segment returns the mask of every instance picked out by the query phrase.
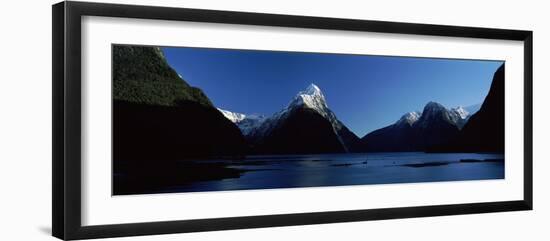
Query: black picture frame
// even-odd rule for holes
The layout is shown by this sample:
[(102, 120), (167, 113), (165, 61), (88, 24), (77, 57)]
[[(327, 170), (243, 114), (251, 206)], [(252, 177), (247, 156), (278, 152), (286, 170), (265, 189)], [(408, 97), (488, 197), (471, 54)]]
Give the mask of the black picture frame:
[[(533, 48), (531, 31), (451, 26), (345, 19), (237, 12), (113, 4), (82, 2), (61, 2), (52, 6), (53, 39), (52, 43), (53, 59), (53, 157), (52, 234), (56, 237), (64, 240), (98, 238), (221, 230), (346, 222), (466, 214), (508, 211), (533, 210), (532, 176), (532, 54)], [(444, 36), (523, 41), (524, 48), (524, 192), (522, 200), (476, 203), (359, 210), (348, 210), (325, 212), (237, 217), (122, 224), (87, 226), (81, 225), (81, 135), (81, 20), (82, 16), (95, 16), (183, 21), (305, 28), (439, 36)]]

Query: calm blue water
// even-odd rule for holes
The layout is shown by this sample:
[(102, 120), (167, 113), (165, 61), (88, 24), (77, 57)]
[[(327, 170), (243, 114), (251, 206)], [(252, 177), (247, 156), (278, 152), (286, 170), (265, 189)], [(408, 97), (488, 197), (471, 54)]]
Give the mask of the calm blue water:
[[(408, 152), (406, 153), (330, 154), (310, 155), (250, 156), (243, 160), (210, 160), (214, 162), (223, 162), (234, 168), (247, 170), (241, 177), (212, 181), (197, 182), (187, 185), (167, 188), (166, 191), (177, 192), (212, 191), (279, 188), (329, 186), (371, 184), (410, 183), (421, 182), (497, 179), (504, 179), (504, 162), (459, 162), (464, 159), (486, 160), (505, 159), (503, 154), (448, 153), (434, 153)], [(407, 164), (427, 164), (407, 166)]]

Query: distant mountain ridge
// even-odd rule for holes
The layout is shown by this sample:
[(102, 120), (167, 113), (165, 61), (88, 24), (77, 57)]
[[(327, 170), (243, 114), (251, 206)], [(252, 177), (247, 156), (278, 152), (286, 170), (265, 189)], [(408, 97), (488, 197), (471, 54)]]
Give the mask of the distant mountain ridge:
[[(248, 142), (252, 153), (268, 154), (288, 152), (295, 153), (334, 152), (371, 152), (394, 151), (424, 151), (433, 146), (437, 146), (456, 138), (463, 127), (472, 115), (465, 107), (460, 106), (448, 109), (436, 102), (428, 102), (421, 112), (415, 111), (406, 113), (392, 125), (376, 130), (360, 138), (353, 133), (338, 119), (333, 111), (327, 105), (326, 98), (318, 86), (311, 84), (304, 90), (299, 92), (289, 103), (285, 108), (269, 117), (237, 113), (217, 108), (222, 114), (238, 126)], [(313, 135), (317, 143), (323, 138), (332, 144), (318, 143), (319, 151), (311, 145)], [(477, 111), (476, 105), (469, 107), (472, 111)], [(331, 128), (326, 128), (327, 121)], [(316, 130), (311, 123), (316, 123)]]
[(254, 130), (260, 126), (267, 118), (266, 116), (257, 114), (245, 114), (233, 112), (226, 110), (218, 108), (217, 108), (225, 117), (238, 126), (241, 131), (243, 135), (247, 136)]
[(404, 115), (395, 123), (386, 127), (376, 130), (364, 136), (361, 140), (359, 146), (359, 151), (372, 152), (426, 151), (431, 152), (504, 152), (504, 63), (495, 72), (489, 92), (483, 103), (464, 107), (457, 107), (449, 109), (438, 103), (434, 102), (427, 103), (422, 112), (411, 112)]
[(459, 131), (464, 125), (471, 114), (461, 106), (449, 109), (438, 103), (433, 101), (426, 104), (422, 112), (409, 112), (405, 114), (397, 121), (393, 124), (369, 133), (362, 138), (359, 145), (359, 150), (369, 152), (423, 151), (432, 146), (447, 142), (457, 136)]

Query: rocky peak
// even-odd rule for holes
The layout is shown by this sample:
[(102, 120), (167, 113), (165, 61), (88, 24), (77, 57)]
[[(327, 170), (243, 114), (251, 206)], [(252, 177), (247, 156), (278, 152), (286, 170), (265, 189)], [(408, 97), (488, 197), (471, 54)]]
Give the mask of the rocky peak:
[(405, 114), (397, 121), (397, 123), (395, 124), (399, 125), (403, 124), (407, 124), (410, 126), (412, 126), (415, 122), (419, 120), (421, 116), (421, 114), (417, 112), (409, 112)]

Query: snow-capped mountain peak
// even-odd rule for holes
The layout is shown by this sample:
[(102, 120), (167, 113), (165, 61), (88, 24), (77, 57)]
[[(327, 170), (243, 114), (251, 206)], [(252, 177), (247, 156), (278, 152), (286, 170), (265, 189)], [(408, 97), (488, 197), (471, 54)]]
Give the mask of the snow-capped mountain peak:
[(446, 108), (442, 105), (441, 104), (436, 102), (430, 101), (425, 106), (423, 112), (423, 114), (426, 113), (438, 112), (444, 110), (446, 110)]
[(419, 119), (415, 124), (419, 127), (424, 128), (428, 128), (433, 124), (431, 123), (436, 123), (440, 121), (445, 121), (451, 123), (456, 123), (457, 116), (456, 119), (451, 112), (441, 104), (436, 102), (430, 101), (425, 106)]
[(339, 140), (347, 151), (347, 148), (344, 141), (339, 133), (343, 130), (344, 126), (337, 118), (335, 114), (329, 109), (324, 95), (319, 87), (312, 83), (304, 90), (299, 92), (290, 102), (287, 107), (276, 113), (261, 123), (263, 124), (250, 133), (257, 138), (261, 138), (266, 135), (279, 123), (283, 121), (296, 110), (300, 110), (301, 108), (305, 108), (313, 110), (323, 117), (327, 119), (330, 123)]
[(451, 111), (455, 112), (458, 116), (460, 116), (461, 119), (466, 119), (469, 115), (470, 113), (461, 106), (457, 106), (459, 107), (453, 108), (452, 107)]
[(291, 109), (295, 107), (304, 107), (316, 110), (317, 111), (322, 114), (328, 109), (325, 98), (322, 92), (319, 87), (312, 83), (304, 91), (300, 91), (289, 104), (288, 108)]
[(326, 118), (331, 122), (333, 126), (336, 131), (340, 129), (342, 124), (337, 120), (336, 116), (329, 108), (326, 102), (326, 100), (322, 92), (318, 86), (312, 83), (304, 91), (300, 91), (294, 98), (290, 103), (287, 108), (282, 111), (287, 113), (295, 108), (308, 108), (314, 110), (321, 115)]
[(423, 109), (420, 119), (424, 122), (427, 120), (434, 119), (438, 118), (440, 115), (444, 114), (447, 110), (444, 106), (436, 102), (431, 101), (427, 103)]
[(301, 91), (300, 94), (313, 95), (318, 95), (323, 96), (323, 95), (319, 87), (316, 85), (312, 83), (306, 88), (306, 90), (305, 91)]
[(397, 121), (397, 125), (398, 124), (406, 123), (411, 126), (417, 121), (420, 119), (421, 115), (419, 112), (409, 112), (405, 114)]
[(218, 108), (217, 108), (224, 116), (232, 122), (236, 124), (244, 135), (247, 135), (253, 131), (263, 123), (266, 119), (267, 118), (263, 115), (253, 114), (248, 115), (229, 111)]
[(470, 115), (471, 114), (461, 106), (456, 107), (448, 109), (442, 105), (436, 102), (430, 102), (426, 104), (417, 124), (425, 128), (429, 127), (430, 123), (434, 121), (442, 120), (452, 124), (461, 129), (467, 121)]

